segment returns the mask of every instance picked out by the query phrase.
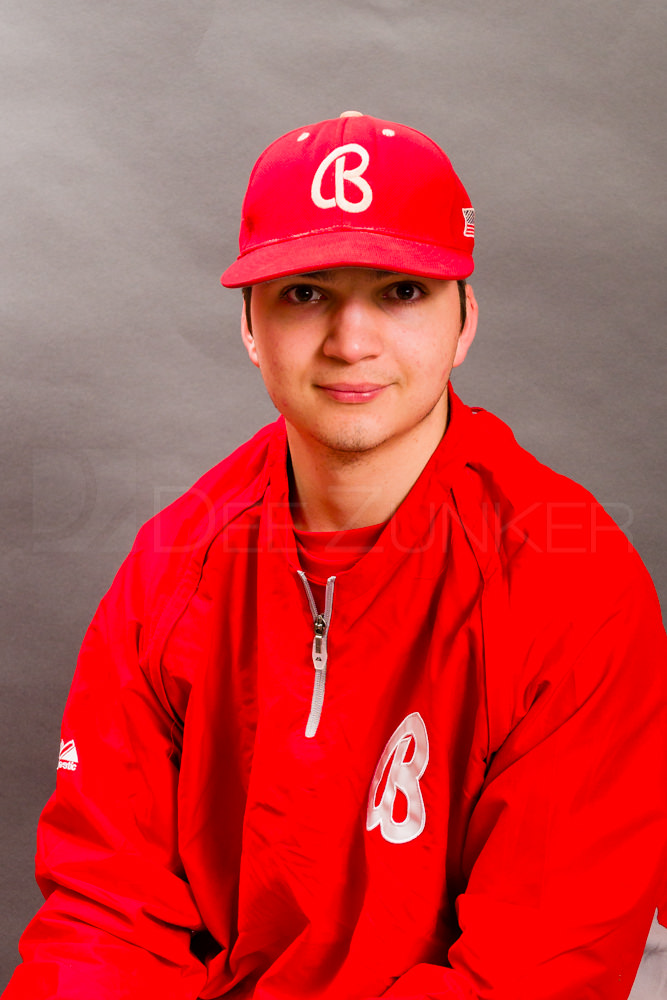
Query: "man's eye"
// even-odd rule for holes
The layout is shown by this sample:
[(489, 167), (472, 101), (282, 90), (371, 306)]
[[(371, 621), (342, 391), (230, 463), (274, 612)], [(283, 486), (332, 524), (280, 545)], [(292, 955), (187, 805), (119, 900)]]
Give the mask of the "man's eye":
[(323, 294), (312, 286), (303, 284), (301, 285), (295, 285), (288, 288), (283, 291), (282, 296), (285, 300), (294, 304), (302, 304), (320, 301)]
[(392, 286), (388, 293), (389, 298), (407, 302), (415, 301), (421, 298), (424, 293), (422, 288), (413, 282), (407, 281), (403, 281)]

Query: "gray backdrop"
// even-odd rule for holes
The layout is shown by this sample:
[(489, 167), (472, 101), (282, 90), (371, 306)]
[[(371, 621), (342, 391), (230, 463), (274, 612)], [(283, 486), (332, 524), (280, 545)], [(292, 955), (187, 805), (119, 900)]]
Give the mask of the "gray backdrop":
[(665, 5), (657, 0), (556, 0), (550, 3), (459, 0), (244, 0), (115, 0), (5, 0), (2, 12), (4, 179), (7, 185), (2, 239), (6, 254), (1, 366), (4, 458), (1, 569), (4, 584), (2, 700), (2, 888), (0, 988), (16, 962), (16, 939), (39, 900), (31, 878), (35, 823), (55, 778), (61, 710), (84, 629), (139, 525), (274, 414), (237, 337), (241, 295), (220, 289), (218, 275), (235, 254), (240, 204), (250, 166), (262, 148), (282, 132), (353, 108), (410, 124), (438, 139), (454, 161), (477, 209), (478, 261), (474, 284), (482, 311), (477, 343), (455, 382), (465, 401), (486, 406), (511, 423), (520, 442), (549, 464), (587, 485), (629, 531), (663, 595), (667, 592), (667, 562), (664, 541), (664, 233)]

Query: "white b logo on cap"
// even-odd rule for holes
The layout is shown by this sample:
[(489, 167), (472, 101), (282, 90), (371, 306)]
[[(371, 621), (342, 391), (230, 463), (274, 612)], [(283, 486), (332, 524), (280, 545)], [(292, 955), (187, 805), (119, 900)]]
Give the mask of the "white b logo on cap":
[[(365, 211), (371, 204), (373, 195), (372, 190), (367, 180), (362, 176), (369, 164), (370, 159), (368, 151), (359, 144), (350, 143), (333, 150), (320, 164), (314, 176), (311, 188), (311, 197), (316, 206), (325, 209), (337, 206), (347, 212), (356, 213)], [(323, 197), (321, 188), (325, 173), (332, 163), (335, 163), (335, 196), (327, 199)], [(361, 200), (352, 202), (345, 197), (345, 181), (351, 182), (362, 194)], [(345, 170), (345, 162), (347, 153), (357, 153), (361, 159), (357, 167)]]

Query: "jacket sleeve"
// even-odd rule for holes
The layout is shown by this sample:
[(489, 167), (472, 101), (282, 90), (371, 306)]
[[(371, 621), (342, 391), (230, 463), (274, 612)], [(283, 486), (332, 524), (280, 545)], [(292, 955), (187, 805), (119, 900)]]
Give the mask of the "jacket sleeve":
[(158, 997), (162, 1000), (189, 1000), (198, 996), (205, 978), (204, 968), (191, 951), (192, 934), (201, 928), (201, 920), (182, 869), (177, 850), (177, 785), (181, 731), (148, 679), (143, 660), (145, 644), (142, 622), (143, 587), (136, 554), (130, 556), (104, 599), (85, 638), (64, 716), (56, 791), (43, 812), (38, 832), (37, 877), (46, 901), (21, 938), (22, 965), (16, 969), (3, 1000), (118, 1000), (122, 998)]
[[(527, 681), (515, 706), (515, 722), (491, 759), (486, 781), (469, 823), (464, 860), (467, 886), (456, 902), (461, 934), (448, 953), (448, 966), (419, 965), (400, 977), (385, 995), (401, 1000), (627, 1000), (664, 883), (667, 858), (667, 655), (664, 631), (653, 586), (636, 556), (621, 566), (621, 586), (595, 581), (572, 582), (569, 596), (545, 587), (539, 598), (552, 603), (551, 612), (536, 611), (526, 649)], [(497, 698), (502, 699), (510, 680), (499, 674)], [(501, 633), (510, 642), (514, 624), (511, 618)], [(585, 604), (571, 614), (572, 599)], [(589, 582), (597, 582), (597, 593), (588, 591)], [(517, 593), (514, 603), (526, 610)]]

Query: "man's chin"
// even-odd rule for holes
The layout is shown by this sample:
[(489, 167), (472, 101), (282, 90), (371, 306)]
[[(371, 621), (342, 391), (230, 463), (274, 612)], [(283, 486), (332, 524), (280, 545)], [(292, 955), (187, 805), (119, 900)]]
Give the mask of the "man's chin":
[(339, 427), (333, 432), (328, 432), (315, 433), (313, 436), (320, 446), (334, 457), (344, 460), (351, 461), (361, 460), (370, 453), (381, 447), (385, 439), (382, 434), (375, 432), (368, 428), (343, 428)]

